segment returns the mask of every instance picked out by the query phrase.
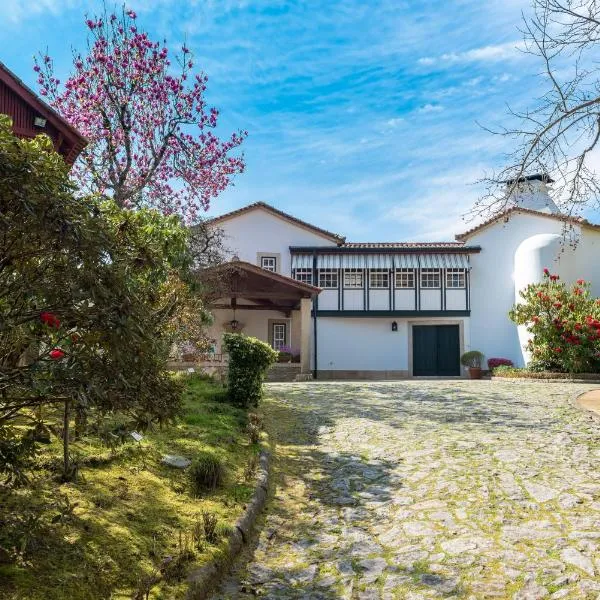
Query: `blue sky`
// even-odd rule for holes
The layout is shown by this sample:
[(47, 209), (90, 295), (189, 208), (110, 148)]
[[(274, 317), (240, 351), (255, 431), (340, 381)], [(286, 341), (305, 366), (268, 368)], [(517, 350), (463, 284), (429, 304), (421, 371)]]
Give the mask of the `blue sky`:
[[(209, 75), (208, 100), (221, 110), (221, 130), (248, 129), (249, 137), (244, 148), (248, 168), (214, 204), (209, 214), (218, 214), (260, 200), (356, 241), (446, 240), (470, 226), (461, 219), (484, 189), (475, 182), (502, 163), (503, 152), (510, 150), (507, 140), (487, 133), (476, 122), (492, 127), (506, 122), (506, 103), (517, 109), (531, 104), (541, 92), (538, 61), (519, 51), (521, 11), (529, 11), (529, 1), (519, 0), (361, 0), (197, 0), (133, 0), (126, 5), (138, 11), (138, 24), (156, 38), (166, 38), (173, 48), (186, 39), (198, 65)], [(69, 68), (71, 47), (84, 47), (83, 14), (102, 4), (72, 0), (4, 0), (0, 5), (1, 60), (33, 87), (32, 54), (45, 48), (56, 60), (59, 73), (64, 77)]]

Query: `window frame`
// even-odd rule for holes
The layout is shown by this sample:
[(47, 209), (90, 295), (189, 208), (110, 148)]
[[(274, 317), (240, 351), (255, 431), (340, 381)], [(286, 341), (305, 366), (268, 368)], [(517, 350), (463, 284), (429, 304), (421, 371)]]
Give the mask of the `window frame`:
[[(369, 289), (377, 290), (390, 289), (390, 269), (370, 269), (368, 273), (369, 273)], [(386, 285), (374, 285), (373, 281), (373, 276), (385, 276)]]
[[(343, 270), (343, 285), (344, 289), (364, 289), (365, 281), (364, 273), (364, 269), (358, 269), (351, 268)], [(348, 275), (356, 277), (358, 274), (360, 277), (360, 284), (352, 284), (348, 283), (346, 277)]]
[[(272, 322), (271, 325), (271, 333), (272, 345), (273, 349), (279, 352), (282, 346), (287, 346), (288, 338), (288, 328), (286, 322)], [(283, 328), (283, 341), (277, 345), (280, 340), (278, 340), (278, 336), (276, 336), (276, 330), (281, 327)]]
[[(338, 269), (324, 268), (318, 270), (317, 278), (318, 282), (318, 287), (322, 289), (339, 289), (339, 274)], [(331, 281), (329, 285), (323, 285), (322, 280), (322, 276), (327, 277), (327, 276), (331, 277)], [(335, 279), (335, 285), (332, 284)]]
[[(442, 283), (442, 269), (436, 268), (424, 268), (420, 270), (419, 282), (421, 289), (429, 290), (434, 289), (441, 289)], [(426, 285), (425, 283), (427, 280), (423, 277), (427, 275), (437, 275), (437, 285)]]
[[(416, 269), (412, 268), (400, 268), (395, 270), (395, 289), (407, 289), (414, 290), (416, 285)], [(401, 276), (411, 275), (412, 279), (412, 285), (402, 285), (401, 280)]]
[[(466, 289), (467, 280), (466, 269), (458, 268), (450, 268), (445, 270), (445, 283), (447, 289)], [(462, 285), (450, 285), (451, 279), (452, 278), (448, 278), (454, 275), (458, 275), (456, 276), (462, 277)]]
[[(261, 267), (262, 269), (270, 272), (277, 273), (277, 257), (273, 255), (264, 255), (260, 257), (261, 263)], [(265, 261), (272, 261), (273, 263), (273, 268), (266, 267), (265, 265)]]
[[(305, 284), (313, 285), (313, 268), (297, 268), (293, 270), (293, 279), (302, 283), (307, 283)], [(308, 275), (308, 279), (298, 278), (297, 274)]]

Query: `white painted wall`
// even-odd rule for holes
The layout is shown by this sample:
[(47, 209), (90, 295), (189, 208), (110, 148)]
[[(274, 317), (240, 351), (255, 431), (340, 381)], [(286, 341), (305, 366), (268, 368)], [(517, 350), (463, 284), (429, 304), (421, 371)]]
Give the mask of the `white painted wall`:
[(225, 234), (224, 244), (230, 251), (231, 256), (236, 255), (242, 260), (257, 265), (257, 253), (272, 253), (281, 255), (281, 263), (278, 267), (278, 272), (287, 276), (291, 276), (291, 260), (289, 246), (337, 246), (334, 242), (313, 232), (278, 217), (259, 207), (249, 212), (234, 216), (218, 224)]
[(439, 289), (420, 289), (420, 310), (441, 310), (441, 297), (442, 291)]
[(466, 290), (462, 289), (446, 289), (446, 310), (466, 310)]
[(370, 289), (369, 292), (369, 310), (390, 310), (390, 293), (388, 289)]
[(338, 289), (323, 289), (319, 295), (318, 300), (318, 304), (319, 310), (338, 310)]
[(342, 292), (344, 293), (344, 301), (343, 306), (344, 310), (364, 310), (364, 289), (346, 289)]
[[(471, 347), (485, 354), (486, 358), (495, 357), (509, 358), (519, 366), (524, 366), (524, 358), (516, 326), (508, 319), (508, 313), (515, 301), (515, 288), (514, 257), (519, 246), (527, 239), (539, 234), (557, 234), (562, 236), (562, 225), (560, 221), (530, 214), (514, 213), (506, 224), (501, 221), (482, 230), (467, 240), (467, 245), (481, 245), (482, 253), (471, 255)], [(589, 250), (584, 253), (588, 262), (593, 249), (598, 247), (598, 240), (590, 238)], [(558, 270), (560, 266), (560, 252), (550, 264), (544, 265), (551, 270)]]
[(394, 293), (395, 295), (395, 310), (415, 310), (415, 289), (396, 289)]
[[(389, 317), (375, 318), (341, 318), (319, 317), (317, 325), (318, 329), (318, 370), (406, 370), (408, 366), (408, 332), (406, 322)], [(398, 324), (398, 332), (393, 332), (390, 325), (394, 319)]]

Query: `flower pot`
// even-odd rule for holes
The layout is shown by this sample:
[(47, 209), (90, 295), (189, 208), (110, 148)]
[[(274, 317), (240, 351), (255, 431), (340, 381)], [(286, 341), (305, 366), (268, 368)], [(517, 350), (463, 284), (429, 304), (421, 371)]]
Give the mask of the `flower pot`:
[(469, 371), (470, 380), (471, 379), (481, 379), (482, 368), (478, 367), (469, 367), (468, 371)]

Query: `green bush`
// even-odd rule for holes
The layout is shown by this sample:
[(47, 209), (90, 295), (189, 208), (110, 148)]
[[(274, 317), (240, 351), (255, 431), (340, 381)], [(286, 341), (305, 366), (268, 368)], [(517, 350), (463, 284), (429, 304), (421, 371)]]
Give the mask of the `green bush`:
[(526, 347), (531, 354), (531, 361), (528, 366), (529, 371), (546, 371), (570, 373), (600, 373), (600, 300), (591, 297), (590, 283), (582, 279), (569, 286), (561, 282), (558, 277), (545, 269), (543, 282), (529, 285), (520, 292), (521, 300), (510, 312), (510, 317), (517, 325), (525, 325), (531, 336)]
[(222, 460), (217, 456), (210, 452), (203, 452), (196, 457), (189, 469), (189, 477), (193, 495), (198, 496), (202, 495), (206, 491), (217, 489), (223, 485), (227, 474), (227, 470)]
[(462, 365), (467, 367), (476, 368), (481, 368), (482, 361), (484, 356), (481, 352), (474, 350), (462, 354), (460, 361)]
[(267, 344), (255, 338), (245, 336), (241, 334), (225, 333), (224, 338), (224, 345), (229, 354), (228, 383), (228, 390), (229, 400), (235, 405), (247, 408), (252, 406), (256, 407), (262, 397), (262, 386), (267, 369), (278, 359), (278, 353)]

